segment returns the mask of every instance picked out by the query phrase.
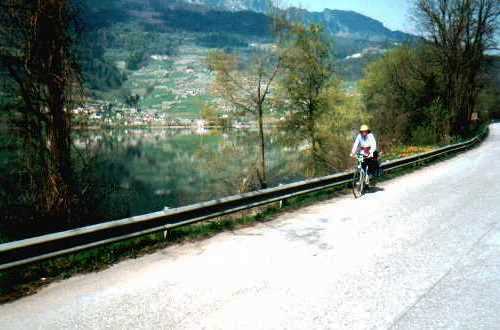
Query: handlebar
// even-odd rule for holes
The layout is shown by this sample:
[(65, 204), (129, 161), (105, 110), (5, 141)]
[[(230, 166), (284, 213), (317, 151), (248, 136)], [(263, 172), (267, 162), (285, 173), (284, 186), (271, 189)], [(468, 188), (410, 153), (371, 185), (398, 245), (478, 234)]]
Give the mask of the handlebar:
[(353, 159), (362, 158), (360, 157), (365, 158), (372, 158), (373, 156), (363, 154), (359, 153), (357, 153), (353, 155), (352, 157)]

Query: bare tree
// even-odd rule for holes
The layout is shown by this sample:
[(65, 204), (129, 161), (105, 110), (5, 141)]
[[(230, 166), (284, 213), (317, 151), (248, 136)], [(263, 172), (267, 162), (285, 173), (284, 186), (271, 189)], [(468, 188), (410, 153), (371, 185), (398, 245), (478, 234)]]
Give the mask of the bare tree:
[(258, 176), (261, 188), (267, 187), (265, 150), (264, 119), (264, 112), (267, 106), (273, 83), (281, 67), (281, 56), (277, 54), (278, 50), (273, 45), (270, 49), (257, 51), (251, 55), (248, 63), (242, 63), (241, 58), (238, 56), (219, 51), (210, 53), (208, 57), (208, 64), (210, 69), (216, 73), (214, 88), (215, 93), (231, 104), (237, 111), (246, 114), (250, 114), (256, 118), (258, 124), (260, 149)]
[(31, 175), (32, 186), (37, 192), (37, 205), (43, 212), (58, 218), (68, 218), (71, 212), (72, 188), (71, 135), (71, 109), (75, 87), (80, 85), (80, 70), (76, 60), (75, 43), (78, 35), (77, 26), (78, 10), (73, 1), (65, 0), (4, 0), (0, 6), (0, 63), (8, 72), (8, 78), (13, 82), (15, 97), (20, 98), (20, 107), (18, 111), (18, 121), (23, 129), (25, 142), (28, 147), (26, 151), (28, 168)]
[(431, 41), (437, 51), (437, 57), (444, 76), (446, 92), (444, 96), (444, 105), (452, 116), (453, 120), (453, 126), (456, 132), (463, 133), (468, 129), (471, 115), (474, 110), (480, 89), (480, 75), (485, 63), (485, 55), (486, 51), (496, 48), (495, 33), (498, 27), (498, 20), (500, 16), (500, 2), (496, 0), (416, 0), (415, 7), (415, 17), (422, 29), (424, 37)]

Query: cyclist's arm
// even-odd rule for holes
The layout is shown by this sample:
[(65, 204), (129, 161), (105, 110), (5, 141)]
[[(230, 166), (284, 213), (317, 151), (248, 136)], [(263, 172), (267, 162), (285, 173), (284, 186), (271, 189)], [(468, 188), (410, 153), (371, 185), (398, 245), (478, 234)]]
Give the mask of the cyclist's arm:
[(355, 154), (356, 154), (356, 153), (358, 149), (358, 147), (360, 143), (360, 137), (359, 135), (357, 136), (352, 148), (351, 152), (351, 156)]

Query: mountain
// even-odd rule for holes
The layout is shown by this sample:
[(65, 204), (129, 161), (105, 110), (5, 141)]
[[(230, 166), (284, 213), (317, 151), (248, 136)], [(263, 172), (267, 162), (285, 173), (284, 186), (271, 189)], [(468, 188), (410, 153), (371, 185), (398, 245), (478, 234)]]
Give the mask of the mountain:
[[(266, 15), (270, 7), (268, 0), (109, 0), (105, 1), (97, 0), (86, 0), (94, 8), (101, 8), (97, 11), (93, 11), (91, 16), (92, 20), (103, 24), (106, 19), (116, 21), (126, 19), (127, 15), (139, 17), (154, 25), (165, 25), (175, 30), (182, 30), (194, 32), (214, 32), (218, 30), (226, 31), (227, 30), (248, 35), (256, 30), (258, 36), (262, 36), (268, 27), (266, 23), (269, 19)], [(313, 23), (323, 25), (332, 36), (348, 39), (381, 42), (404, 42), (413, 40), (417, 37), (398, 31), (393, 31), (384, 26), (381, 22), (356, 12), (326, 9), (320, 12), (310, 12), (304, 9), (291, 7), (286, 10), (286, 15), (293, 20), (301, 21), (307, 24)], [(218, 24), (226, 26), (217, 27)]]
[[(391, 41), (402, 42), (414, 39), (415, 37), (400, 31), (393, 31), (384, 26), (381, 22), (353, 11), (349, 11), (325, 9), (321, 12), (310, 12), (304, 9), (289, 7), (286, 11), (287, 16), (294, 20), (302, 21), (307, 24), (314, 23), (323, 25), (329, 33), (335, 36), (360, 40), (365, 40), (381, 42), (384, 41)], [(184, 3), (207, 7), (214, 9), (230, 11), (252, 11), (265, 14), (269, 11), (270, 5), (270, 1), (266, 0), (185, 0)]]
[(326, 9), (321, 12), (310, 12), (306, 10), (295, 8), (290, 8), (287, 11), (289, 17), (295, 20), (301, 20), (308, 24), (314, 23), (323, 25), (328, 33), (334, 36), (361, 40), (378, 41), (376, 42), (390, 41), (403, 42), (415, 38), (414, 36), (398, 31), (393, 31), (387, 28), (379, 21), (353, 11), (334, 10)]
[[(148, 70), (149, 64), (156, 65), (151, 59), (160, 56), (175, 57), (180, 51), (186, 62), (191, 58), (197, 58), (196, 63), (204, 61), (199, 55), (215, 48), (244, 53), (256, 45), (270, 43), (274, 41), (271, 31), (271, 19), (267, 14), (268, 0), (84, 0), (86, 4), (82, 21), (86, 22), (88, 35), (82, 56), (83, 68), (89, 86), (97, 92), (109, 93), (111, 98), (122, 97), (119, 93), (137, 93), (144, 96), (146, 91), (151, 89), (152, 81), (141, 88), (135, 88), (136, 80), (134, 72), (141, 68)], [(304, 9), (288, 8), (285, 13), (291, 19), (301, 21), (307, 24), (313, 23), (322, 25), (329, 34), (334, 36), (335, 52), (338, 64), (338, 72), (345, 80), (359, 80), (366, 64), (383, 55), (386, 50), (416, 37), (396, 31), (392, 31), (376, 20), (352, 11), (331, 10), (327, 9), (321, 12), (310, 12)]]
[(187, 3), (198, 5), (203, 5), (208, 7), (232, 11), (253, 11), (261, 13), (267, 13), (271, 5), (271, 1), (265, 0), (185, 0), (186, 4)]
[(219, 10), (197, 10), (182, 8), (164, 8), (157, 16), (162, 22), (163, 26), (175, 31), (184, 31), (196, 33), (226, 33), (237, 34), (249, 37), (269, 37), (271, 34), (270, 30), (271, 22), (270, 18), (263, 14), (251, 11), (239, 11), (235, 12)]

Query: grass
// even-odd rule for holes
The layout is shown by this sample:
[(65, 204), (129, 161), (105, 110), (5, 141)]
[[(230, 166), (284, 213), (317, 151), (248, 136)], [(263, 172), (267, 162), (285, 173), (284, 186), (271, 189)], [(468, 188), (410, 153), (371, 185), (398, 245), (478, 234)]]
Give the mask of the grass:
[(154, 91), (154, 92), (143, 100), (142, 100), (140, 105), (145, 109), (149, 109), (157, 107), (157, 108), (161, 109), (162, 107), (162, 103), (165, 102), (171, 102), (175, 100), (175, 96), (169, 92), (159, 91)]
[(204, 102), (207, 98), (200, 96), (192, 96), (186, 98), (182, 100), (173, 107), (170, 114), (174, 114), (178, 117), (189, 119), (196, 119), (201, 117), (201, 113)]
[[(174, 244), (209, 238), (221, 232), (230, 231), (272, 220), (282, 213), (291, 211), (350, 192), (347, 185), (337, 187), (288, 199), (280, 207), (278, 203), (252, 210), (197, 224), (176, 228), (168, 232), (166, 239), (162, 233), (149, 235), (73, 254), (7, 271), (0, 272), (0, 304), (5, 303), (36, 292), (42, 287), (52, 282), (70, 277), (75, 274), (92, 272), (105, 269), (119, 261), (131, 258), (136, 258), (159, 250)], [(410, 173), (421, 167), (424, 163), (414, 166), (399, 169), (386, 174), (379, 181), (386, 181), (402, 175)], [(425, 162), (425, 164), (431, 164), (446, 159), (451, 158), (456, 154), (450, 154)]]
[(393, 148), (392, 149), (389, 153), (383, 154), (384, 161), (385, 160), (391, 160), (405, 157), (417, 154), (431, 151), (436, 148), (438, 147), (436, 146), (401, 146)]

